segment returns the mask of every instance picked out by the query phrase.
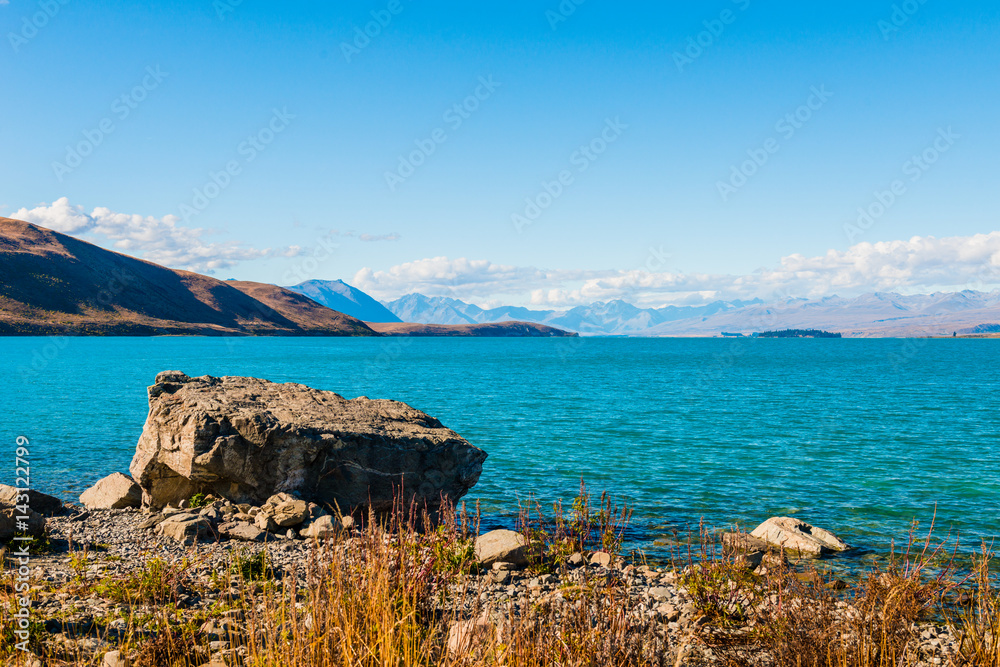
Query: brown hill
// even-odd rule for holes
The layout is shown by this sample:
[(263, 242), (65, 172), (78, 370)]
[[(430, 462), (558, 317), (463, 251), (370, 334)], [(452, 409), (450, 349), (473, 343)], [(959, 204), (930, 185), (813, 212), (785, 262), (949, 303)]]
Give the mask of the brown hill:
[(416, 337), (433, 336), (511, 337), (575, 337), (579, 334), (540, 324), (527, 322), (508, 322), (456, 325), (423, 324), (415, 323), (369, 323), (367, 325), (376, 331), (390, 336), (412, 336)]
[(0, 217), (0, 335), (160, 335), (164, 334), (322, 336), (379, 335), (359, 320), (327, 308), (303, 296), (280, 287), (249, 282), (224, 282), (204, 275), (172, 269), (107, 250), (69, 236), (17, 220)]

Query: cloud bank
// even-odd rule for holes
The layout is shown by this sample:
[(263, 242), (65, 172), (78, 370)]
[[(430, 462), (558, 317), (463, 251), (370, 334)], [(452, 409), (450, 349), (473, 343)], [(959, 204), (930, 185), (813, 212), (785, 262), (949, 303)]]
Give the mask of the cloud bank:
[(366, 267), (354, 275), (352, 284), (384, 300), (412, 292), (479, 302), (494, 301), (497, 295), (520, 295), (519, 301), (542, 307), (559, 308), (621, 298), (637, 305), (656, 307), (669, 304), (697, 304), (719, 299), (772, 298), (778, 296), (817, 297), (876, 291), (908, 291), (922, 289), (985, 289), (1000, 285), (1000, 231), (963, 237), (914, 237), (906, 241), (860, 243), (842, 251), (832, 250), (821, 256), (811, 257), (795, 254), (782, 258), (776, 268), (766, 268), (747, 275), (719, 274), (691, 274), (643, 270), (587, 271), (550, 270), (496, 264), (486, 260), (431, 258), (398, 265), (381, 272)]
[(209, 230), (179, 226), (179, 217), (171, 215), (160, 218), (114, 212), (104, 207), (98, 207), (88, 214), (79, 206), (74, 206), (64, 197), (50, 204), (44, 204), (32, 209), (23, 208), (13, 213), (11, 217), (43, 226), (56, 231), (76, 236), (85, 234), (102, 236), (110, 240), (113, 249), (170, 267), (209, 274), (232, 267), (240, 262), (271, 257), (291, 257), (300, 254), (298, 246), (258, 249), (236, 241), (216, 243), (206, 240)]

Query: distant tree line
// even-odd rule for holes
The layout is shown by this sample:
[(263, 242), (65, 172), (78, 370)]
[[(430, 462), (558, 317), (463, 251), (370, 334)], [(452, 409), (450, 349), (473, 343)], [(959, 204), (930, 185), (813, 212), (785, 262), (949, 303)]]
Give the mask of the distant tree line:
[(760, 338), (842, 338), (842, 334), (829, 332), (820, 330), (804, 329), (788, 329), (776, 331), (769, 331), (758, 334)]

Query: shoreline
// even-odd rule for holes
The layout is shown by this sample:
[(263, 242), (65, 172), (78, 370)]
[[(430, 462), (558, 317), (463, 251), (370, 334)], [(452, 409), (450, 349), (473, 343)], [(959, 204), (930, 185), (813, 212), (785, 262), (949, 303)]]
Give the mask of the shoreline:
[[(350, 558), (365, 559), (367, 551), (405, 539), (400, 534), (348, 521), (320, 539), (293, 539), (278, 533), (264, 543), (196, 538), (191, 545), (157, 533), (150, 526), (151, 513), (138, 509), (91, 509), (69, 508), (48, 520), (48, 552), (30, 556), (32, 609), (38, 639), (52, 655), (75, 655), (74, 662), (51, 661), (45, 664), (101, 664), (105, 652), (137, 653), (136, 632), (146, 640), (158, 636), (156, 617), (168, 607), (208, 650), (202, 658), (214, 665), (243, 665), (249, 650), (242, 625), (250, 616), (250, 606), (264, 604), (274, 592), (290, 582), (300, 589), (311, 563), (329, 562), (346, 549)], [(706, 585), (692, 576), (698, 565), (652, 566), (630, 560), (615, 550), (566, 554), (560, 563), (476, 565), (476, 556), (463, 552), (460, 566), (443, 573), (442, 633), (488, 618), (494, 625), (529, 617), (540, 609), (561, 608), (576, 599), (567, 592), (589, 590), (601, 598), (610, 595), (623, 604), (637, 639), (653, 631), (658, 648), (673, 657), (684, 652), (686, 665), (720, 665), (712, 637), (734, 631), (724, 618), (714, 617), (697, 587)], [(921, 660), (905, 664), (931, 665), (950, 658), (958, 648), (956, 633), (939, 622), (924, 621), (916, 628), (915, 643), (909, 650)], [(769, 576), (768, 567), (788, 570), (789, 576), (807, 581), (816, 574), (809, 561), (780, 565), (780, 561), (746, 562), (747, 557), (735, 552), (717, 561), (722, 575), (737, 581), (744, 571), (762, 579)], [(155, 571), (183, 572), (186, 583), (166, 600), (129, 601), (130, 589), (149, 580)], [(250, 577), (233, 575), (233, 563), (251, 564), (261, 557), (271, 574)], [(822, 592), (846, 587), (843, 581), (822, 582)], [(3, 577), (12, 576), (9, 552)], [(137, 627), (136, 618), (149, 619)], [(752, 623), (741, 628), (749, 634)]]

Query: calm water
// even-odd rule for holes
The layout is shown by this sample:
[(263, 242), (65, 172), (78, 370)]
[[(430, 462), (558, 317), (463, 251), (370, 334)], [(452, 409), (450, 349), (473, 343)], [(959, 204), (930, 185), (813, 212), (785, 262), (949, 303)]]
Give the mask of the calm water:
[(431, 414), (489, 453), (480, 483), (469, 496), (502, 521), (510, 521), (519, 495), (571, 499), (582, 476), (594, 488), (626, 496), (636, 509), (632, 545), (655, 550), (654, 541), (697, 524), (752, 526), (771, 515), (792, 515), (831, 529), (864, 551), (886, 549), (889, 539), (904, 537), (913, 518), (926, 528), (936, 508), (940, 534), (959, 530), (967, 547), (1000, 534), (1000, 401), (997, 390), (999, 341), (992, 340), (451, 339), (97, 339), (0, 339), (0, 371), (5, 382), (0, 397), (0, 451), (7, 450), (0, 480), (11, 482), (14, 438), (22, 434), (31, 438), (34, 487), (70, 499), (110, 471), (127, 469), (147, 411), (145, 388), (160, 370), (177, 369), (192, 375), (252, 375), (276, 381), (293, 381), (354, 396), (400, 399)]

